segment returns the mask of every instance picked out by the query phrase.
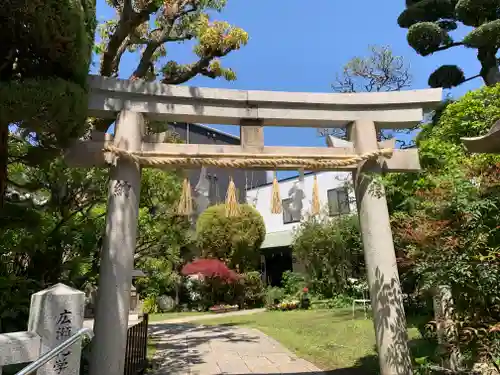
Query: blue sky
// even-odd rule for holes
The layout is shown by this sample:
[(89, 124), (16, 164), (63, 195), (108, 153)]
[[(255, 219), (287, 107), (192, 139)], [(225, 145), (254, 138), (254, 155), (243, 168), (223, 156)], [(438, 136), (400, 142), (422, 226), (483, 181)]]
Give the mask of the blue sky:
[[(410, 65), (414, 79), (412, 89), (426, 88), (428, 75), (442, 64), (459, 64), (468, 76), (479, 73), (479, 64), (475, 57), (475, 51), (459, 47), (427, 57), (419, 57), (406, 43), (406, 30), (397, 26), (397, 17), (404, 8), (405, 0), (379, 1), (355, 0), (346, 1), (334, 0), (318, 0), (311, 2), (300, 0), (255, 0), (251, 1), (229, 0), (227, 6), (222, 13), (214, 15), (214, 19), (223, 20), (243, 28), (249, 33), (250, 40), (248, 45), (224, 58), (222, 64), (235, 70), (239, 79), (233, 82), (228, 82), (221, 79), (214, 80), (204, 77), (198, 77), (188, 82), (191, 86), (288, 91), (328, 92), (337, 72), (354, 56), (367, 56), (369, 45), (389, 45), (395, 54), (403, 56)], [(315, 129), (301, 128), (272, 128), (265, 128), (266, 145), (324, 146), (324, 140), (318, 137)], [(168, 58), (183, 63), (193, 62), (196, 58), (192, 51), (192, 43), (168, 45)], [(137, 57), (129, 54), (122, 62), (120, 73), (121, 78), (128, 78), (137, 63)], [(467, 91), (478, 87), (483, 84), (479, 78), (452, 91), (453, 97), (462, 95)], [(114, 14), (105, 4), (104, 0), (98, 0), (98, 15), (99, 19), (108, 18)], [(236, 126), (214, 126), (233, 134), (239, 134)]]

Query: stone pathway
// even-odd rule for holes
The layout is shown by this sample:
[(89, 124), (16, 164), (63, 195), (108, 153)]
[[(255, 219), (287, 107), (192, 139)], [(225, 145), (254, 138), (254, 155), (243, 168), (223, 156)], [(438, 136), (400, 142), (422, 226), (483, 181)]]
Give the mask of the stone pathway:
[(149, 326), (154, 324), (154, 325), (167, 323), (171, 324), (174, 323), (184, 323), (196, 321), (201, 320), (224, 318), (235, 316), (240, 316), (251, 315), (263, 312), (267, 310), (264, 308), (255, 308), (257, 309), (240, 310), (232, 312), (222, 313), (217, 314), (215, 313), (211, 313), (199, 315), (186, 316), (178, 318), (161, 321), (150, 322)]
[(201, 375), (242, 374), (300, 374), (319, 375), (324, 373), (309, 362), (299, 358), (273, 339), (257, 330), (227, 325), (217, 326), (197, 326), (192, 324), (181, 323), (177, 324), (150, 324), (151, 335), (157, 343), (157, 351), (155, 357), (153, 375)]

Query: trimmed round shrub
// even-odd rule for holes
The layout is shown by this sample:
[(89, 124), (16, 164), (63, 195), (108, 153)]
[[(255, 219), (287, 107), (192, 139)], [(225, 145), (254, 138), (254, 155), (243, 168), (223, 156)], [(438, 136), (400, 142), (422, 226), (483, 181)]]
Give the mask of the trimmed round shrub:
[(259, 212), (253, 207), (246, 204), (240, 205), (239, 215), (236, 217), (227, 217), (225, 205), (221, 204), (210, 207), (202, 213), (198, 219), (196, 227), (196, 241), (203, 257), (210, 257), (219, 259), (223, 261), (232, 269), (242, 272), (253, 270), (258, 266), (260, 257), (259, 249), (264, 240), (266, 231), (264, 221)]

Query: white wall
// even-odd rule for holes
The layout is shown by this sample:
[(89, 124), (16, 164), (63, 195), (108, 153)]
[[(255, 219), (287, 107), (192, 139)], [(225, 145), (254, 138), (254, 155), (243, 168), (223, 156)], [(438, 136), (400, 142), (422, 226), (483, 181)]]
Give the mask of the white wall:
[[(247, 203), (252, 205), (260, 212), (264, 219), (267, 233), (292, 230), (300, 224), (298, 222), (286, 224), (283, 224), (283, 214), (271, 214), (271, 205), (272, 183), (263, 186), (248, 190), (246, 195), (247, 199)], [(327, 215), (328, 209), (327, 190), (345, 186), (347, 182), (350, 186), (351, 176), (351, 172), (320, 172), (316, 174), (318, 179), (318, 188), (322, 214)], [(313, 185), (314, 181), (314, 174), (307, 174), (304, 176), (303, 187), (304, 196), (302, 200), (302, 218), (304, 219), (311, 211)], [(298, 177), (293, 179), (289, 179), (279, 182), (280, 188), (280, 198), (283, 200), (292, 196), (294, 190), (290, 191), (294, 186), (300, 188), (301, 184)], [(352, 189), (349, 189), (351, 213), (356, 210)]]

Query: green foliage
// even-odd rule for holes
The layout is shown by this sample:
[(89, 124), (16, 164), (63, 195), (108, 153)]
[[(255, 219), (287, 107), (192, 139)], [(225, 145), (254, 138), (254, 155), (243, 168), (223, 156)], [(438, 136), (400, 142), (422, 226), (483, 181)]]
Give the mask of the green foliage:
[(410, 26), (407, 36), (407, 40), (410, 46), (423, 56), (431, 54), (443, 43), (447, 35), (439, 25), (433, 22), (421, 22)]
[[(42, 165), (30, 166), (14, 158), (18, 154), (24, 154), (27, 147), (25, 140), (14, 133), (9, 140), (10, 153), (13, 160), (9, 165), (9, 177), (12, 182), (10, 194), (0, 217), (0, 301), (1, 331), (21, 330), (25, 328), (30, 295), (60, 281), (79, 289), (84, 289), (86, 284), (96, 284), (99, 268), (100, 249), (105, 231), (108, 170), (95, 168), (87, 169), (68, 168), (60, 157)], [(147, 296), (174, 290), (173, 284), (181, 262), (180, 249), (189, 242), (187, 219), (176, 216), (174, 207), (180, 193), (179, 180), (175, 174), (146, 170), (143, 174), (139, 226), (137, 242), (136, 265), (151, 274), (150, 278), (141, 281), (139, 289)], [(150, 213), (154, 207), (155, 215)]]
[(157, 296), (165, 295), (174, 296), (179, 300), (179, 291), (181, 282), (180, 269), (185, 261), (183, 251), (193, 242), (188, 218), (184, 216), (178, 216), (176, 212), (177, 203), (181, 192), (181, 178), (173, 173), (168, 173), (155, 169), (144, 169), (141, 184), (141, 197), (138, 227), (138, 235), (136, 250), (136, 267), (144, 271), (147, 276), (137, 281), (137, 289), (141, 296)]
[[(499, 74), (498, 62), (495, 56), (500, 46), (500, 18), (498, 0), (423, 0), (419, 1), (406, 1), (406, 8), (397, 19), (400, 27), (408, 29), (407, 39), (409, 44), (418, 54), (425, 56), (457, 46), (465, 45), (470, 48), (477, 49), (477, 57), (481, 65), (480, 75), (488, 86), (495, 85), (499, 80)], [(467, 80), (462, 76), (460, 68), (451, 69), (449, 65), (445, 65), (433, 73), (428, 83), (433, 87), (440, 87), (449, 88), (459, 85)], [(474, 27), (465, 36), (462, 41), (455, 41), (449, 32), (458, 28), (460, 23), (467, 27)]]
[(87, 99), (87, 80), (96, 23), (95, 16), (95, 0), (47, 0), (34, 3), (26, 0), (10, 0), (3, 2), (0, 11), (0, 23), (4, 29), (0, 36), (0, 42), (3, 52), (0, 58), (0, 141), (0, 202), (2, 206), (7, 179), (9, 125), (14, 125), (24, 130), (16, 135), (29, 141), (26, 148), (29, 153), (23, 156), (27, 162), (38, 163), (58, 155), (53, 149), (68, 145), (69, 138), (82, 136), (86, 131)]
[(424, 171), (410, 178), (406, 175), (394, 175), (387, 178), (387, 191), (391, 199), (393, 230), (398, 257), (409, 265), (417, 289), (429, 290), (436, 285), (447, 285), (451, 287), (455, 306), (455, 316), (460, 341), (451, 343), (460, 347), (466, 359), (471, 361), (486, 360), (500, 355), (500, 340), (495, 328), (500, 320), (500, 289), (496, 281), (500, 276), (498, 250), (500, 246), (500, 231), (498, 224), (500, 217), (500, 191), (498, 182), (500, 175), (500, 157), (492, 155), (468, 155), (461, 143), (460, 137), (473, 137), (486, 133), (500, 117), (500, 85), (467, 93), (462, 99), (447, 104), (435, 121), (425, 125), (417, 140)]
[(331, 309), (337, 309), (348, 308), (352, 306), (353, 301), (353, 297), (349, 296), (345, 294), (340, 294), (333, 296), (328, 302), (327, 307)]
[(170, 259), (165, 256), (154, 257), (144, 256), (138, 263), (141, 270), (145, 272), (147, 276), (139, 278), (136, 282), (136, 285), (138, 292), (141, 296), (152, 297), (157, 297), (164, 294), (170, 294), (175, 288), (175, 286), (178, 281), (178, 276), (174, 269), (175, 265)]
[(420, 22), (434, 22), (440, 19), (453, 19), (455, 11), (456, 0), (423, 0), (419, 1), (413, 1), (409, 3), (407, 1), (407, 8), (401, 14), (398, 19), (399, 27), (408, 28)]
[(4, 67), (3, 62), (16, 62), (11, 68), (12, 72), (9, 78), (16, 77), (18, 73), (22, 80), (39, 77), (58, 77), (85, 87), (90, 62), (96, 24), (95, 13), (95, 1), (89, 0), (47, 0), (35, 3), (25, 0), (8, 0), (2, 4), (0, 19), (4, 29), (0, 38), (2, 47), (6, 53), (0, 66)]
[[(485, 134), (500, 117), (500, 85), (489, 87), (485, 87), (479, 90), (474, 91), (470, 91), (459, 100), (447, 105), (440, 117), (438, 124), (429, 124), (425, 126), (418, 138), (418, 145), (420, 149), (426, 150), (426, 145), (433, 140), (448, 143), (447, 148), (450, 147), (464, 155), (464, 149), (460, 140), (461, 137), (472, 137)], [(450, 158), (450, 162), (454, 162), (453, 158)], [(485, 156), (476, 156), (482, 158)]]
[[(94, 283), (98, 272), (99, 247), (105, 228), (104, 210), (102, 208), (105, 201), (106, 179), (104, 171), (96, 170), (89, 171), (74, 169), (68, 169), (60, 159), (56, 159), (43, 168), (26, 166), (18, 163), (9, 165), (11, 178), (16, 184), (18, 198), (9, 197), (2, 211), (2, 224), (0, 232), (0, 275), (9, 275), (0, 279), (0, 315), (10, 317), (2, 320), (2, 330), (22, 330), (26, 323), (30, 294), (61, 281), (82, 290), (87, 283)], [(23, 225), (23, 218), (29, 218)]]
[(203, 257), (211, 257), (223, 260), (230, 268), (244, 272), (248, 270), (253, 270), (258, 264), (260, 256), (259, 249), (265, 237), (265, 225), (262, 217), (256, 209), (249, 205), (240, 205), (239, 213), (239, 217), (227, 217), (225, 211), (225, 205), (221, 204), (210, 207), (199, 216), (196, 226), (196, 239), (197, 245), (201, 252)]
[(283, 289), (287, 295), (295, 295), (299, 293), (305, 286), (306, 288), (306, 283), (305, 278), (303, 274), (290, 271), (285, 271), (282, 276)]
[(265, 294), (265, 290), (263, 282), (261, 278), (260, 272), (256, 271), (252, 271), (241, 275), (240, 283), (241, 285), (241, 296), (236, 295), (236, 300), (243, 300), (243, 306), (247, 308), (254, 308), (261, 307), (264, 303)]
[(276, 287), (270, 287), (266, 290), (265, 301), (266, 307), (269, 307), (273, 305), (277, 302), (281, 302), (286, 296), (284, 289)]
[(464, 73), (458, 66), (454, 65), (443, 65), (435, 71), (429, 76), (428, 85), (433, 88), (440, 88), (438, 87), (447, 88), (451, 88), (459, 85), (465, 81), (465, 77)]
[[(39, 78), (34, 78), (21, 81), (9, 81), (0, 85), (0, 118), (3, 124), (15, 124), (28, 131), (36, 133), (36, 144), (27, 149), (35, 152), (41, 148), (48, 148), (56, 146), (67, 146), (70, 139), (82, 135), (85, 130), (85, 121), (88, 109), (86, 97), (86, 90), (84, 86), (58, 78), (43, 79)], [(36, 158), (28, 158), (33, 162), (37, 162)]]
[(496, 20), (481, 25), (472, 31), (465, 37), (463, 41), (466, 46), (473, 48), (489, 48), (498, 49), (500, 46), (500, 20)]
[(305, 266), (312, 293), (316, 293), (328, 297), (345, 292), (348, 288), (348, 278), (357, 276), (363, 272), (364, 264), (358, 217), (349, 215), (339, 217), (334, 220), (311, 218), (301, 223), (295, 236), (293, 246), (294, 254)]
[[(130, 38), (126, 51), (134, 53), (140, 50), (141, 60), (134, 73), (134, 77), (152, 80), (159, 78), (165, 83), (174, 84), (184, 83), (199, 74), (212, 78), (222, 77), (228, 80), (233, 80), (237, 77), (231, 69), (223, 68), (219, 59), (233, 51), (239, 49), (248, 43), (248, 34), (243, 30), (223, 21), (211, 21), (209, 14), (215, 11), (219, 13), (225, 6), (227, 1), (203, 1), (195, 3), (169, 0), (149, 4), (137, 2), (133, 4), (141, 14), (130, 14), (130, 21), (126, 22), (129, 17), (123, 17), (123, 13), (131, 12), (129, 9), (124, 9), (117, 3), (110, 3), (117, 11), (117, 17), (106, 21), (101, 24), (98, 31), (100, 39), (94, 50), (98, 54), (102, 56), (100, 71), (101, 75), (109, 75), (118, 71), (122, 56), (111, 40)], [(193, 51), (199, 60), (192, 63), (180, 64), (169, 57), (168, 43), (177, 42), (195, 40)], [(154, 23), (147, 22), (148, 18), (155, 19)], [(142, 49), (143, 44), (148, 46), (147, 50)]]
[(475, 27), (479, 26), (486, 22), (496, 20), (498, 17), (498, 0), (458, 0), (455, 9), (457, 19), (461, 21), (465, 25)]
[(157, 313), (158, 313), (159, 309), (157, 302), (157, 297), (153, 295), (149, 296), (148, 296), (143, 300), (143, 304), (142, 308), (144, 313), (152, 314)]

